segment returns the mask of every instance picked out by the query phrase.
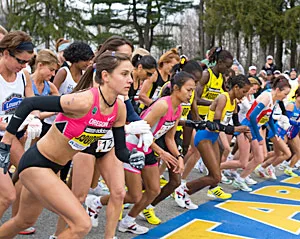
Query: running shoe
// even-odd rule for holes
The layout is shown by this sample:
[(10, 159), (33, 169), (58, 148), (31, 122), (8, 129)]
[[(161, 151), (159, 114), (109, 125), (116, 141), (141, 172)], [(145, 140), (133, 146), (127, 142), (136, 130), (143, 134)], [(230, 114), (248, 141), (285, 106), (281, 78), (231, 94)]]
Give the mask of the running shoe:
[(273, 165), (269, 165), (266, 169), (265, 167), (265, 171), (267, 175), (268, 175), (270, 179), (276, 180), (277, 178), (275, 172), (275, 167), (274, 169)]
[(221, 175), (221, 183), (228, 185), (232, 183), (232, 180), (228, 179), (222, 172)]
[(238, 179), (234, 179), (233, 184), (232, 184), (235, 189), (241, 190), (247, 192), (251, 192), (252, 190), (245, 182), (237, 180)]
[(168, 182), (169, 181), (165, 179), (163, 175), (161, 175), (160, 178), (160, 187), (164, 187)]
[(182, 184), (177, 188), (175, 190), (175, 201), (178, 205), (179, 207), (184, 208), (185, 208), (185, 204), (184, 197), (185, 195), (184, 184)]
[(284, 174), (291, 177), (297, 177), (300, 175), (297, 175), (297, 174), (293, 172), (291, 168), (287, 168), (284, 170)]
[(260, 166), (262, 165), (259, 165), (259, 167), (258, 165), (254, 171), (255, 174), (260, 177), (265, 179), (269, 179), (269, 175), (265, 172), (265, 169)]
[(224, 177), (225, 176), (230, 178), (234, 178), (233, 179), (237, 177), (238, 175), (237, 171), (235, 170), (225, 169), (227, 170), (223, 170)]
[(254, 185), (258, 183), (258, 182), (251, 178), (250, 174), (249, 177), (248, 175), (245, 179), (245, 183), (248, 185)]
[(185, 208), (188, 209), (193, 210), (198, 209), (198, 206), (191, 201), (190, 196), (186, 193), (188, 192), (185, 192), (184, 199), (185, 204)]
[(214, 198), (218, 198), (224, 200), (231, 198), (233, 196), (229, 193), (225, 193), (221, 187), (219, 186), (216, 187), (208, 190), (207, 195), (209, 197)]
[(124, 219), (120, 221), (118, 229), (121, 232), (129, 232), (140, 235), (140, 234), (144, 234), (148, 232), (149, 230), (148, 228), (137, 224), (135, 221), (131, 223), (126, 223), (125, 224)]
[(57, 236), (53, 235), (52, 235), (48, 238), (51, 239), (57, 239)]
[(21, 235), (27, 235), (34, 234), (36, 230), (34, 227), (30, 227), (18, 233)]
[(154, 208), (148, 208), (150, 209), (145, 209), (143, 210), (143, 214), (145, 218), (148, 222), (148, 223), (153, 225), (157, 225), (161, 223), (161, 221), (155, 214)]
[(109, 194), (109, 190), (105, 183), (104, 183), (101, 181), (100, 181), (97, 186), (97, 187), (93, 189), (94, 188), (90, 188), (89, 190), (89, 194), (92, 194), (98, 196), (102, 196), (107, 195)]
[(298, 160), (294, 167), (295, 168), (299, 169), (300, 167), (300, 160)]
[(284, 170), (288, 165), (289, 167), (289, 163), (287, 161), (283, 161), (279, 166), (279, 168), (278, 166), (279, 170)]
[(97, 196), (92, 195), (88, 195), (86, 198), (85, 203), (86, 207), (86, 211), (88, 214), (91, 220), (93, 228), (94, 227), (98, 227), (98, 214), (100, 211), (101, 207), (96, 204), (96, 202)]

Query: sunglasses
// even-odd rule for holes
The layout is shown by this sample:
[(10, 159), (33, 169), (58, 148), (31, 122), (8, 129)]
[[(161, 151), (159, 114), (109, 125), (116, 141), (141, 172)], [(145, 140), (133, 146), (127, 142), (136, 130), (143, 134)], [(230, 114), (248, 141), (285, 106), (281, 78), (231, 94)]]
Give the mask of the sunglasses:
[(9, 50), (9, 55), (17, 60), (18, 63), (22, 65), (27, 63), (31, 60), (26, 61), (28, 60), (22, 60), (18, 58), (10, 51)]

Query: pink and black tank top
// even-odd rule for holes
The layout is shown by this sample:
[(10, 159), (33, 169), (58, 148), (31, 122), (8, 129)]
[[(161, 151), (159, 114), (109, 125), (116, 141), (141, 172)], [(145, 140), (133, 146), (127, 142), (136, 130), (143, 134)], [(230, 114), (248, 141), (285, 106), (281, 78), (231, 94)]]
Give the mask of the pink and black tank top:
[(90, 90), (94, 97), (94, 102), (92, 106), (87, 114), (81, 118), (70, 118), (61, 113), (57, 115), (55, 122), (56, 127), (69, 139), (69, 145), (75, 150), (81, 151), (85, 149), (98, 140), (99, 140), (108, 133), (111, 129), (116, 119), (118, 111), (118, 105), (116, 101), (112, 113), (108, 115), (101, 114), (99, 102), (99, 95), (98, 88), (91, 88)]
[[(174, 112), (171, 101), (171, 97), (170, 96), (166, 96), (159, 99), (157, 101), (165, 100), (167, 102), (168, 106), (168, 110), (166, 114), (158, 120), (155, 125), (151, 128), (151, 133), (152, 131), (155, 140), (159, 138), (165, 134), (172, 128), (175, 126), (176, 120), (180, 117), (181, 113), (181, 106), (179, 105), (176, 111), (177, 112)], [(133, 148), (137, 148), (138, 140), (138, 138), (134, 135), (127, 135), (126, 138), (126, 144), (129, 150), (132, 150)], [(152, 110), (154, 103), (141, 114), (141, 118), (144, 119), (151, 110)], [(148, 152), (144, 152), (147, 154), (151, 152), (153, 150), (149, 149)], [(142, 148), (138, 148), (139, 151)]]

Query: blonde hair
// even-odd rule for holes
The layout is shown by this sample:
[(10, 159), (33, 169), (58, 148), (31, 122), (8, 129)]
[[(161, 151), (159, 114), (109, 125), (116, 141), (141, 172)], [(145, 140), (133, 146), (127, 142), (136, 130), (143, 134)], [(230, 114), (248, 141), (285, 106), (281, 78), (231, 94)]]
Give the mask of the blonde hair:
[(253, 77), (249, 77), (248, 80), (250, 81), (251, 85), (256, 85), (260, 86), (259, 81)]
[(178, 53), (178, 50), (175, 48), (173, 48), (163, 54), (159, 59), (158, 64), (159, 68), (162, 68), (164, 63), (168, 63), (172, 61), (172, 59), (176, 59), (179, 63), (180, 59), (180, 57)]
[(42, 49), (44, 50), (40, 50), (37, 55), (35, 61), (35, 65), (37, 65), (38, 63), (47, 64), (45, 65), (57, 64), (58, 66), (59, 62), (58, 59), (55, 53), (52, 51), (48, 49)]
[(147, 50), (143, 48), (137, 48), (137, 50), (136, 48), (132, 54), (132, 58), (136, 55), (144, 56), (149, 55), (150, 55), (150, 52)]

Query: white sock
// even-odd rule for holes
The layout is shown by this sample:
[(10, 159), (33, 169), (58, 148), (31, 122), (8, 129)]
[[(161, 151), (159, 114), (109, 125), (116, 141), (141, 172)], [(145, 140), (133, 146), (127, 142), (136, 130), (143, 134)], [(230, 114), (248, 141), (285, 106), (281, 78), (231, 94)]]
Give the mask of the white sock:
[(147, 206), (146, 209), (156, 208), (150, 204), (150, 205)]
[(236, 178), (238, 182), (245, 182), (245, 179), (243, 178), (238, 174), (237, 174)]
[(123, 223), (129, 224), (134, 222), (136, 218), (132, 217), (127, 214), (122, 220), (125, 222)]

